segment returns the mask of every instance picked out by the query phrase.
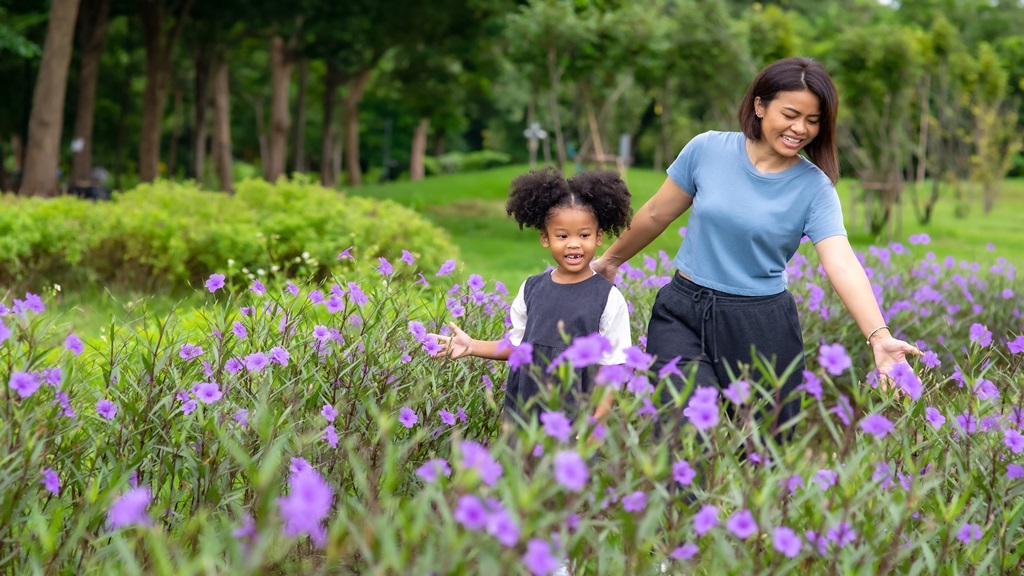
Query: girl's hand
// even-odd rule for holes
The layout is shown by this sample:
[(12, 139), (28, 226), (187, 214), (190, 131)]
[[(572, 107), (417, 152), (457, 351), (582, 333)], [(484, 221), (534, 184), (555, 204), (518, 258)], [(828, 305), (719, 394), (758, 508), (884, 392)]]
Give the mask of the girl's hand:
[(603, 276), (610, 281), (614, 283), (618, 270), (618, 266), (614, 266), (609, 263), (603, 258), (599, 258), (590, 262), (590, 267), (594, 272)]
[(881, 376), (887, 377), (896, 363), (907, 363), (906, 358), (908, 354), (919, 356), (923, 354), (918, 348), (904, 341), (895, 338), (891, 337), (878, 339), (872, 346), (874, 355), (876, 368)]
[(457, 359), (468, 355), (472, 355), (472, 345), (473, 339), (456, 325), (451, 321), (449, 325), (453, 332), (454, 336), (445, 336), (434, 334), (427, 334), (435, 338), (442, 347), (441, 351), (433, 355), (434, 358), (439, 358), (447, 355), (452, 359)]

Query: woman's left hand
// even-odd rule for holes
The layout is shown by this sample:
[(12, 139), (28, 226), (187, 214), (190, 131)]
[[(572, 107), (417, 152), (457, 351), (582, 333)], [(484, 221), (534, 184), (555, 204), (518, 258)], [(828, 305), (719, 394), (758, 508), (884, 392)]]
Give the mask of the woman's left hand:
[(876, 368), (881, 376), (887, 377), (892, 370), (894, 365), (900, 363), (907, 363), (906, 359), (907, 355), (914, 355), (919, 356), (923, 354), (918, 348), (904, 341), (895, 338), (891, 337), (878, 339), (872, 347), (875, 361)]

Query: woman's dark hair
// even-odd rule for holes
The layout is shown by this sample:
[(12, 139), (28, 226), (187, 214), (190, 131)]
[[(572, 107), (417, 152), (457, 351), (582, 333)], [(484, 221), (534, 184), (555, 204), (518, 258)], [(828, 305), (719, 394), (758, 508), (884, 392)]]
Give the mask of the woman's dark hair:
[(550, 212), (561, 208), (576, 207), (591, 211), (597, 219), (599, 230), (616, 236), (628, 226), (632, 215), (631, 196), (627, 187), (617, 172), (606, 170), (581, 172), (567, 180), (556, 170), (547, 168), (531, 171), (515, 178), (511, 184), (506, 210), (516, 221), (521, 229), (528, 227), (544, 231)]
[(739, 107), (738, 117), (742, 131), (749, 140), (758, 141), (762, 137), (761, 120), (755, 113), (755, 100), (760, 97), (760, 103), (766, 107), (781, 92), (808, 90), (818, 97), (821, 110), (820, 128), (818, 134), (804, 149), (809, 159), (830, 178), (834, 185), (839, 179), (839, 167), (836, 137), (836, 123), (838, 107), (838, 93), (830, 76), (818, 61), (804, 57), (794, 57), (778, 60), (761, 70), (750, 85)]

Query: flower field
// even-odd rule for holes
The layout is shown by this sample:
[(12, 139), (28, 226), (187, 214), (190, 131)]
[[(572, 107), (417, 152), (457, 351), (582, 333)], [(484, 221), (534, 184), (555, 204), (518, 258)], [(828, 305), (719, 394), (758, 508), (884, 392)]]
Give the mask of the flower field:
[[(721, 390), (684, 388), (661, 395), (676, 364), (651, 375), (643, 337), (653, 297), (671, 273), (666, 254), (646, 256), (623, 268), (618, 283), (629, 301), (636, 344), (624, 369), (601, 369), (599, 392), (576, 418), (558, 404), (557, 390), (541, 398), (540, 418), (520, 428), (501, 425), (505, 364), (478, 359), (432, 359), (433, 333), (454, 321), (475, 337), (500, 338), (505, 330), (510, 290), (447, 261), (440, 269), (420, 269), (414, 252), (369, 269), (358, 267), (341, 253), (327, 282), (252, 278), (230, 269), (205, 281), (205, 307), (164, 318), (147, 312), (144, 303), (97, 334), (75, 334), (73, 317), (57, 317), (46, 306), (57, 294), (25, 294), (0, 303), (0, 461), (0, 574), (550, 574), (564, 565), (574, 574), (962, 574), (1024, 572), (1024, 327), (1019, 300), (1024, 284), (1005, 259), (990, 267), (930, 253), (926, 235), (901, 244), (873, 247), (862, 256), (889, 326), (928, 353), (893, 375), (896, 390), (878, 386), (866, 345), (805, 245), (789, 267), (790, 284), (801, 311), (807, 354), (800, 413), (781, 445), (757, 430), (770, 424), (780, 372), (756, 381), (752, 366), (736, 366), (735, 380)], [(579, 338), (565, 355), (560, 373), (591, 361), (595, 338)], [(603, 394), (613, 394), (615, 409), (604, 423), (587, 418)], [(671, 425), (683, 413), (688, 423)]]

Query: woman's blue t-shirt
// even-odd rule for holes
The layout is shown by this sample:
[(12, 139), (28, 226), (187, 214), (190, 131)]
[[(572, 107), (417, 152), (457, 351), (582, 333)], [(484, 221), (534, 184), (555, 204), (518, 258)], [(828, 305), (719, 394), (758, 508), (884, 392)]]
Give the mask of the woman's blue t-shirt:
[(786, 170), (776, 173), (761, 173), (754, 167), (746, 151), (743, 133), (711, 131), (698, 135), (687, 144), (667, 171), (669, 177), (693, 199), (686, 235), (672, 263), (699, 285), (736, 295), (757, 296), (776, 294), (787, 288), (786, 267), (805, 234), (814, 244), (828, 237), (846, 234), (839, 198), (834, 186), (824, 173), (806, 158)]

